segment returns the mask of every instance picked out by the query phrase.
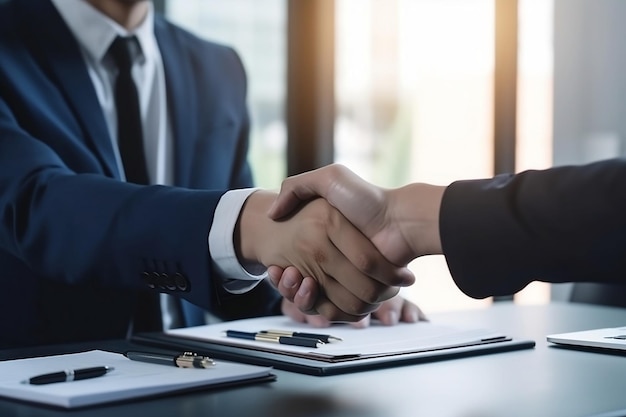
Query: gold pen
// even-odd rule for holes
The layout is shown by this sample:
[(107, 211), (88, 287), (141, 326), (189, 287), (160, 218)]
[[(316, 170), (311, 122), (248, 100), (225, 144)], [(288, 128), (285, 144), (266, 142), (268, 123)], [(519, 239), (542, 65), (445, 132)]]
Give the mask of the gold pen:
[(318, 339), (282, 335), (265, 333), (247, 332), (232, 330), (225, 331), (227, 337), (251, 340), (276, 343), (281, 344), (304, 347), (316, 348), (326, 343)]
[(301, 332), (295, 332), (284, 330), (263, 330), (258, 333), (264, 334), (285, 336), (298, 337), (309, 338), (319, 340), (325, 343), (329, 343), (334, 340), (337, 341), (342, 341), (342, 339), (338, 337), (333, 336), (326, 334), (309, 333)]
[(124, 354), (128, 359), (145, 362), (166, 365), (171, 365), (182, 368), (209, 368), (215, 365), (215, 363), (210, 357), (197, 355), (196, 353), (189, 352), (185, 352), (179, 355), (171, 356), (154, 353), (130, 351)]

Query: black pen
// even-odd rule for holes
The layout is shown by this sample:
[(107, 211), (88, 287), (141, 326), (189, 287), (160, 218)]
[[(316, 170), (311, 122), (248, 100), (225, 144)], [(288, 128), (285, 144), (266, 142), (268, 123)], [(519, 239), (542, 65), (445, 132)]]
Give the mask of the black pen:
[(259, 333), (266, 334), (285, 336), (299, 337), (315, 339), (319, 340), (325, 343), (329, 343), (333, 340), (339, 341), (343, 340), (341, 338), (333, 336), (326, 334), (308, 333), (302, 332), (295, 332), (284, 330), (264, 330)]
[(201, 356), (191, 352), (185, 352), (179, 355), (171, 356), (161, 354), (146, 352), (141, 352), (129, 351), (124, 354), (128, 359), (145, 362), (164, 365), (174, 366), (182, 368), (209, 368), (215, 365), (215, 362), (209, 357), (205, 356)]
[(21, 382), (25, 384), (40, 385), (61, 382), (75, 381), (94, 378), (102, 376), (115, 369), (113, 367), (105, 366), (98, 366), (100, 367), (82, 368), (83, 369), (68, 370), (40, 375), (29, 378), (29, 379)]
[(324, 345), (323, 341), (316, 339), (301, 337), (284, 336), (264, 333), (244, 332), (243, 331), (227, 330), (225, 335), (228, 337), (275, 343), (304, 347), (317, 348), (319, 344)]

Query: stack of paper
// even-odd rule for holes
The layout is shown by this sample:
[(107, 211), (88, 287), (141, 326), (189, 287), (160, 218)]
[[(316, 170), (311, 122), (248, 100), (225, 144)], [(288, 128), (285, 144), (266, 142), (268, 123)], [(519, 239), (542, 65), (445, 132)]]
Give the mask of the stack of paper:
[[(364, 330), (347, 325), (336, 325), (326, 329), (314, 329), (309, 326), (295, 323), (285, 316), (276, 316), (248, 319), (196, 327), (168, 330), (168, 335), (208, 342), (278, 353), (305, 358), (332, 362), (415, 353), (508, 341), (510, 338), (493, 330), (439, 325), (428, 322), (408, 323), (399, 323), (394, 326), (372, 325)], [(324, 344), (317, 348), (311, 348), (232, 338), (226, 337), (226, 330), (234, 330), (248, 332), (259, 332), (265, 330), (282, 330), (296, 332), (328, 333), (343, 340)]]

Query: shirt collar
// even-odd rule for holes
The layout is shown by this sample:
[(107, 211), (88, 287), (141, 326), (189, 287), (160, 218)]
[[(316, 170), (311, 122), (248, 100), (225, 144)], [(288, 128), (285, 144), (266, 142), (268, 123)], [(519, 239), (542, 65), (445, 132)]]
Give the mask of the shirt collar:
[(145, 19), (136, 29), (130, 32), (83, 0), (51, 0), (87, 55), (96, 62), (101, 62), (116, 36), (124, 36), (135, 35), (138, 39), (144, 59), (154, 59), (157, 48), (156, 40), (153, 29), (154, 25), (154, 11), (153, 4), (149, 2), (149, 9)]

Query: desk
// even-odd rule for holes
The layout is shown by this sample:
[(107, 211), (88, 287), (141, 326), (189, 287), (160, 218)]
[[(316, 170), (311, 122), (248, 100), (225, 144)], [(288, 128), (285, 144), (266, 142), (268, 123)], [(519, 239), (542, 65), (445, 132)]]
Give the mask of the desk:
[[(84, 417), (186, 416), (253, 417), (448, 417), (543, 417), (564, 417), (589, 416), (612, 410), (626, 409), (626, 356), (575, 351), (551, 346), (545, 341), (546, 334), (602, 327), (618, 327), (626, 324), (626, 309), (562, 303), (543, 306), (517, 306), (507, 303), (497, 304), (489, 309), (430, 315), (433, 321), (455, 323), (499, 329), (517, 337), (534, 339), (538, 345), (533, 349), (326, 377), (317, 377), (278, 371), (276, 382), (215, 391), (208, 391), (67, 412), (0, 399), (0, 416), (41, 417), (61, 416)], [(12, 352), (0, 352), (0, 358), (6, 359)]]

